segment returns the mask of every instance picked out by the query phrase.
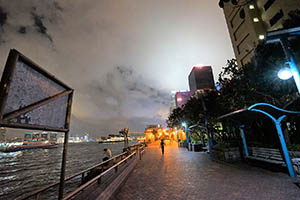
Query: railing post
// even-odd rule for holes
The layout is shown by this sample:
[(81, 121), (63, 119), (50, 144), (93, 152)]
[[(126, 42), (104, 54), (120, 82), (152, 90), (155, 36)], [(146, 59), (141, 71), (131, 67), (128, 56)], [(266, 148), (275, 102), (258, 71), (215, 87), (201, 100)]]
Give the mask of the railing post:
[(101, 184), (101, 177), (97, 179), (97, 183), (100, 184)]
[(81, 184), (83, 184), (84, 180), (84, 173), (86, 172), (83, 172), (81, 178)]
[(40, 200), (41, 193), (38, 193), (36, 196), (36, 200)]

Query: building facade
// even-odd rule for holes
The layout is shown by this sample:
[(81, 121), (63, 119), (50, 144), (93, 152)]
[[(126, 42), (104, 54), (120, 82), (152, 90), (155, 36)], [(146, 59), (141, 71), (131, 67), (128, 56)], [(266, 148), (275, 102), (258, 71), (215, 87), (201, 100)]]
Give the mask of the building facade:
[(191, 96), (191, 92), (189, 91), (185, 91), (183, 92), (176, 92), (175, 98), (176, 102), (176, 108), (181, 107), (185, 104), (186, 104), (188, 100), (189, 100)]
[(194, 93), (198, 90), (207, 90), (214, 89), (215, 87), (213, 75), (212, 68), (211, 66), (194, 66), (188, 77), (189, 83), (190, 92), (193, 93)]
[(223, 9), (226, 20), (234, 51), (237, 61), (239, 66), (242, 66), (250, 62), (254, 52), (255, 47), (260, 43), (264, 41), (266, 32), (271, 31), (277, 30), (283, 28), (282, 23), (283, 25), (284, 20), (288, 19), (288, 13), (293, 10), (300, 9), (300, 0), (240, 0), (236, 1), (237, 6), (233, 4), (232, 1), (225, 2), (221, 0), (219, 4)]

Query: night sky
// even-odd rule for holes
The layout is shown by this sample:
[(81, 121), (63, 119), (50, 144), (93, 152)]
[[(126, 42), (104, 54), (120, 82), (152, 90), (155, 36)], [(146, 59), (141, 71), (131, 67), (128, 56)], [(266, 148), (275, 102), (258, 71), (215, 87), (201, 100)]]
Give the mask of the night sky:
[(33, 60), (61, 80), (75, 89), (74, 103), (72, 110), (72, 135), (78, 135), (86, 131), (93, 137), (117, 132), (124, 127), (128, 127), (133, 131), (143, 131), (147, 124), (164, 124), (169, 111), (171, 91), (188, 89), (188, 74), (194, 64), (213, 65), (215, 80), (224, 64), (233, 57), (233, 52), (223, 13), (218, 6), (218, 0), (63, 0), (59, 1), (47, 0), (0, 0), (0, 61), (1, 73), (5, 64), (9, 49), (14, 48)]

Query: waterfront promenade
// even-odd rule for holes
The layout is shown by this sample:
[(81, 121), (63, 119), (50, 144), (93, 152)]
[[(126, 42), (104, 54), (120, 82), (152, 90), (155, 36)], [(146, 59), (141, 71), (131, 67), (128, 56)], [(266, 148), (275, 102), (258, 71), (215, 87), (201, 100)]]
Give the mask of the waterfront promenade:
[(127, 200), (131, 199), (140, 200), (150, 200), (165, 199), (178, 200), (182, 199), (193, 200), (270, 200), (300, 200), (300, 189), (292, 182), (287, 174), (281, 173), (276, 173), (244, 164), (238, 165), (231, 165), (223, 164), (211, 161), (207, 153), (193, 152), (189, 152), (183, 148), (179, 148), (175, 145), (166, 146), (164, 156), (162, 156), (158, 144), (152, 144), (147, 147), (146, 153), (126, 181), (119, 191), (111, 200)]

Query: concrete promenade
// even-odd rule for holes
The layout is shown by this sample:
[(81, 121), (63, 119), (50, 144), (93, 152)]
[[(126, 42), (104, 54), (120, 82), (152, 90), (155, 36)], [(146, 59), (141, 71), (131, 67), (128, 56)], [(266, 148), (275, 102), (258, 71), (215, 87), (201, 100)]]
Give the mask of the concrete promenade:
[(125, 183), (116, 195), (110, 200), (156, 200), (160, 199), (183, 200), (241, 200), (300, 200), (300, 189), (292, 183), (287, 174), (281, 173), (276, 173), (247, 165), (226, 165), (209, 160), (208, 154), (197, 152), (189, 152), (185, 149), (170, 145), (165, 147), (165, 155), (162, 157), (158, 144), (150, 145), (146, 148), (146, 153), (142, 159), (137, 165)]

